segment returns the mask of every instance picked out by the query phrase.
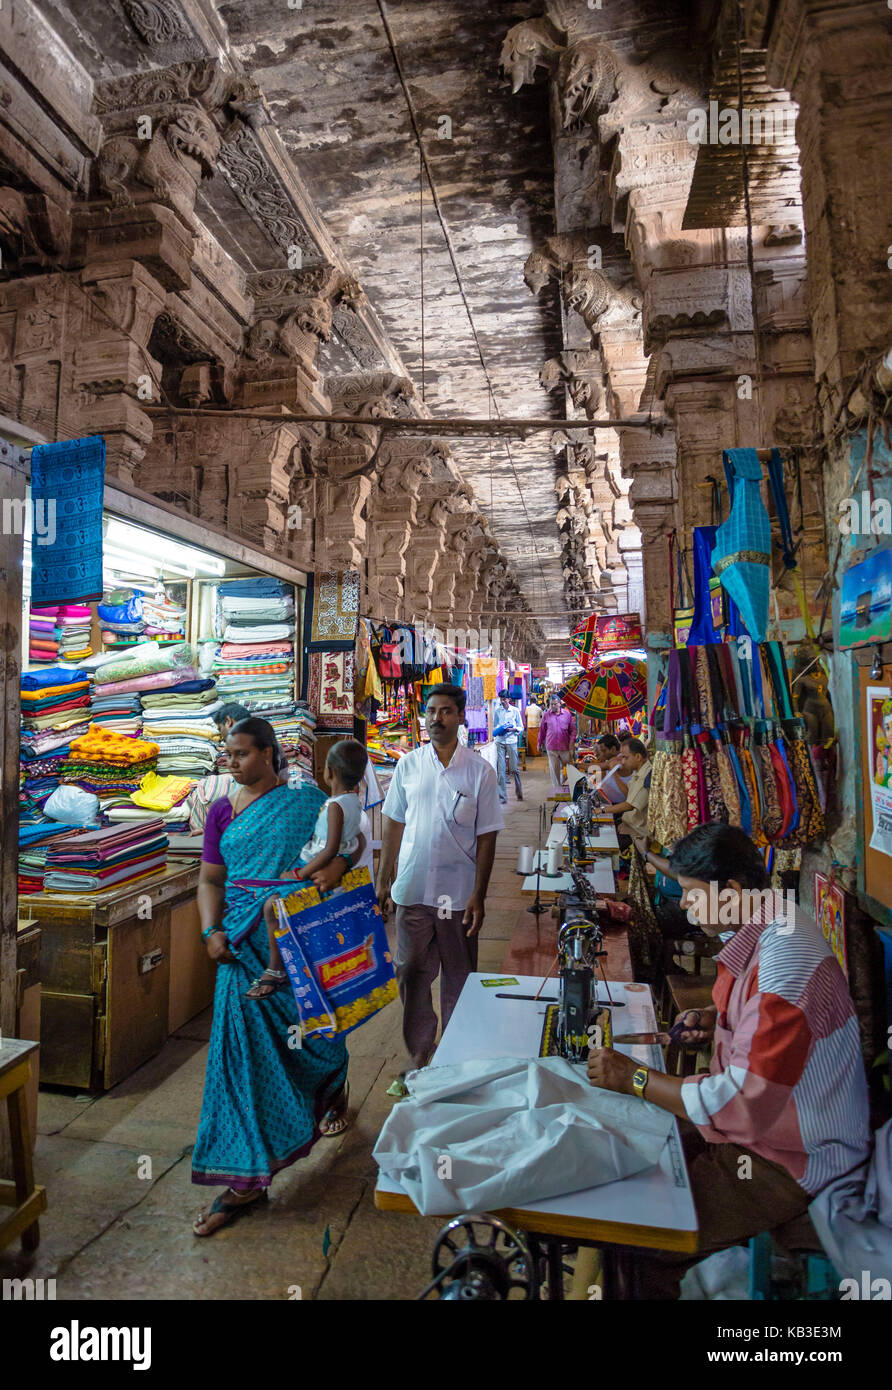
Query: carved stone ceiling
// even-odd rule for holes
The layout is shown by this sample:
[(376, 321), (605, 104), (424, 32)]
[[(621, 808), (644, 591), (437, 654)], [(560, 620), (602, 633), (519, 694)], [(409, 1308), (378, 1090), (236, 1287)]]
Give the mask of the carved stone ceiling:
[[(424, 369), (422, 374), (419, 154), (409, 108), (377, 0), (307, 0), (297, 9), (279, 0), (174, 0), (138, 5), (131, 0), (39, 0), (41, 7), (94, 77), (99, 78), (215, 52), (259, 82), (279, 135), (328, 231), (359, 279), (384, 333), (374, 336), (393, 367), (400, 358), (432, 415), (564, 416), (563, 398), (543, 391), (537, 379), (541, 365), (560, 351), (559, 306), (554, 296), (532, 297), (523, 280), (523, 264), (531, 249), (553, 232), (553, 162), (546, 101), (540, 87), (526, 87), (514, 97), (498, 66), (506, 29), (542, 9), (536, 4), (473, 0), (401, 0), (384, 6), (427, 156), (440, 212), (424, 179)], [(564, 608), (555, 518), (554, 457), (547, 433), (526, 441), (450, 440), (457, 464), (473, 487), (535, 613)], [(246, 271), (282, 264), (283, 259), (219, 176), (205, 191), (196, 211)], [(336, 338), (321, 365), (323, 371), (355, 370), (356, 364)], [(542, 623), (548, 636), (567, 633), (566, 620)], [(142, 39), (134, 33), (134, 15), (142, 25)]]
[[(402, 0), (385, 8), (439, 201), (445, 233), (425, 175), (423, 186), (424, 286), (424, 399), (433, 415), (559, 415), (560, 405), (537, 384), (540, 365), (559, 349), (557, 304), (535, 301), (523, 282), (523, 263), (534, 243), (552, 231), (552, 158), (545, 103), (538, 89), (514, 99), (497, 66), (504, 30), (527, 13), (529, 6), (462, 0)], [(220, 5), (240, 61), (261, 85), (277, 127), (338, 243), (353, 266), (420, 392), (422, 388), (419, 157), (410, 113), (377, 0), (332, 0), (292, 12), (276, 0)], [(552, 451), (546, 434), (527, 444), (453, 441), (455, 457), (508, 553), (533, 609), (554, 609), (563, 586), (557, 561)]]

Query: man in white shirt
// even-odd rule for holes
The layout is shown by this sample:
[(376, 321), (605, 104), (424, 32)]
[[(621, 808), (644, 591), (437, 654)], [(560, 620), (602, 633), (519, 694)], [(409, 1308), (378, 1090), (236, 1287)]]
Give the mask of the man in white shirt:
[(493, 736), (496, 747), (499, 799), (503, 804), (507, 803), (506, 768), (507, 763), (514, 778), (518, 801), (523, 800), (522, 786), (518, 763), (518, 736), (524, 733), (523, 721), (519, 710), (510, 701), (506, 690), (502, 690), (493, 709)]
[[(493, 863), (497, 833), (504, 825), (493, 768), (479, 755), (459, 743), (458, 730), (464, 719), (465, 695), (461, 687), (440, 684), (429, 694), (425, 711), (425, 725), (431, 741), (404, 755), (397, 763), (383, 807), (383, 834), (376, 889), (383, 910), (391, 900), (396, 906), (397, 941), (394, 961), (404, 1013), (402, 1029), (408, 1057), (403, 1073), (426, 1065), (435, 1043), (437, 1024), (430, 990), (442, 968), (441, 995), (442, 1024), (445, 1029), (468, 974), (477, 968), (477, 938), (484, 919), (484, 901)], [(402, 1078), (391, 1087), (392, 1094), (405, 1094)]]

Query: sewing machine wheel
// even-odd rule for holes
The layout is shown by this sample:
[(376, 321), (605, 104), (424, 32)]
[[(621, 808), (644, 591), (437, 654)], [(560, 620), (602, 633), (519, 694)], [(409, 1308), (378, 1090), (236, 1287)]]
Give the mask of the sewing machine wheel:
[(534, 1261), (523, 1236), (497, 1217), (489, 1214), (459, 1216), (450, 1220), (439, 1233), (432, 1257), (432, 1271), (435, 1279), (449, 1269), (450, 1274), (440, 1285), (440, 1298), (467, 1300), (536, 1300), (538, 1296), (538, 1278)]

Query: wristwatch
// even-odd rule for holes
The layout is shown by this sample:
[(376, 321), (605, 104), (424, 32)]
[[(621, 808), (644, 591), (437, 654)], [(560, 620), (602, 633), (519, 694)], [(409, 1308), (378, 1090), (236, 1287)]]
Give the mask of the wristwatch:
[(633, 1090), (636, 1096), (643, 1098), (647, 1082), (649, 1078), (649, 1070), (645, 1067), (639, 1067), (633, 1072), (632, 1081)]

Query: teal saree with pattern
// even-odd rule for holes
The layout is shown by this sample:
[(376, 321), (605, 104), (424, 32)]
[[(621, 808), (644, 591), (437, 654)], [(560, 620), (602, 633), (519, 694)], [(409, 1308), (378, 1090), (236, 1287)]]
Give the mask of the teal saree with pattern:
[(296, 791), (282, 785), (258, 798), (232, 819), (219, 840), (226, 871), (225, 906), (222, 922), (236, 964), (219, 964), (202, 1109), (192, 1163), (192, 1181), (209, 1185), (224, 1184), (239, 1192), (269, 1186), (274, 1174), (306, 1154), (320, 1136), (320, 1122), (347, 1078), (348, 1057), (344, 1038), (301, 1037), (298, 1012), (290, 989), (279, 990), (262, 1000), (246, 999), (246, 990), (268, 965), (269, 949), (262, 907), (267, 896), (284, 888), (274, 881), (296, 864), (302, 846), (310, 836), (325, 795), (313, 787)]

